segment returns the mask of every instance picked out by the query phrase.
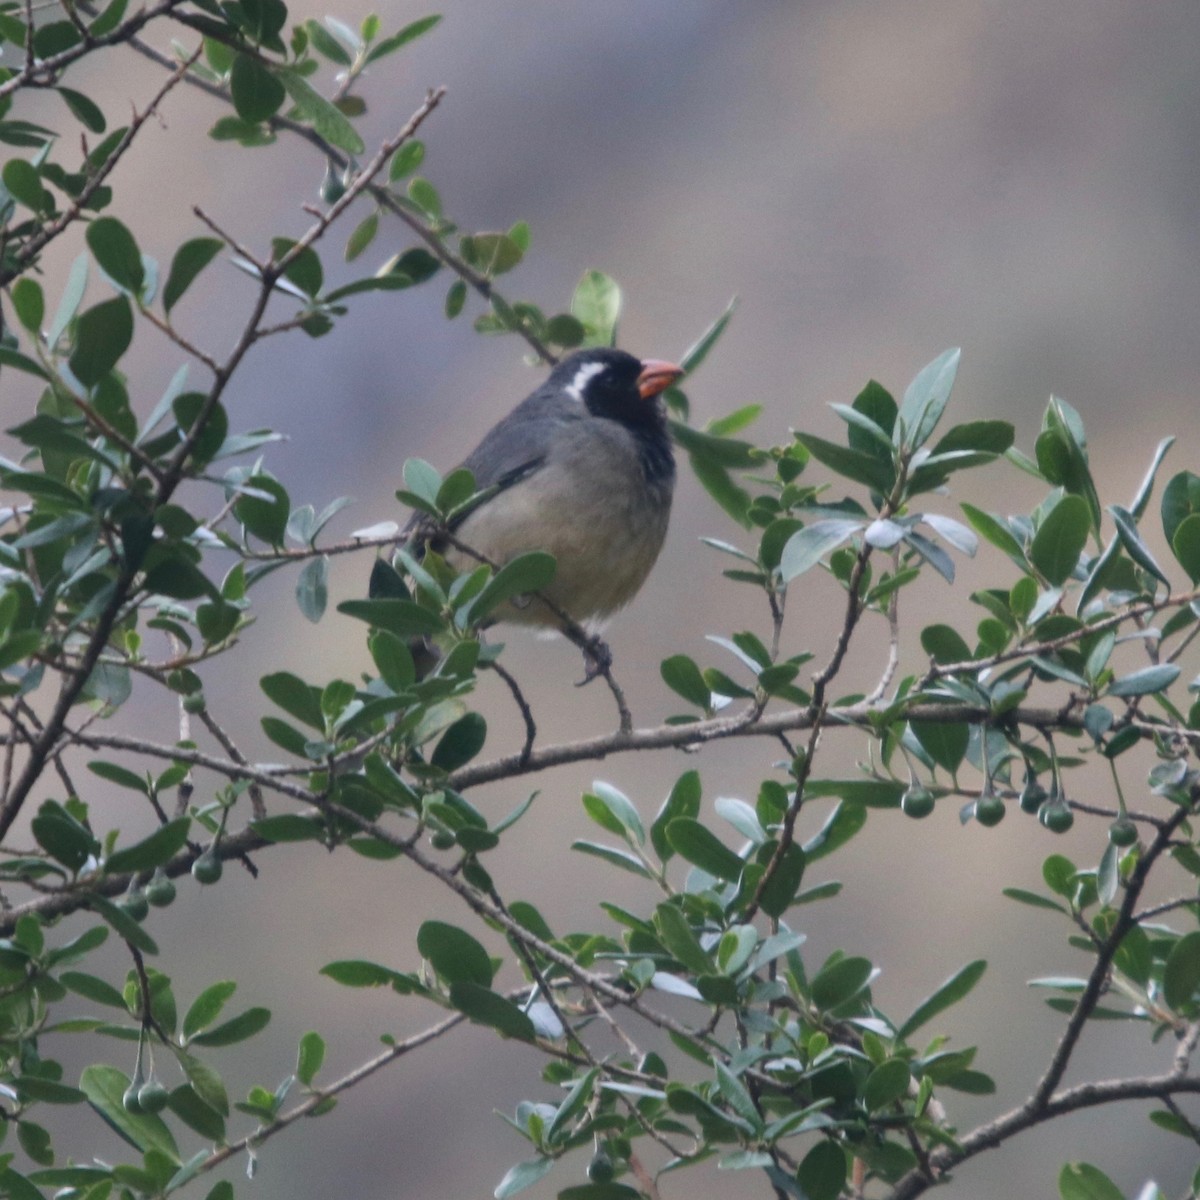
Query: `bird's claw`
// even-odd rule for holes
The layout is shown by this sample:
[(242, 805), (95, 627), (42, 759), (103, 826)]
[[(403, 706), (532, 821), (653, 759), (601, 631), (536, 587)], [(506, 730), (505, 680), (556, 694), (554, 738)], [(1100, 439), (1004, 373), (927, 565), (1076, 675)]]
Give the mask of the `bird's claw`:
[(598, 637), (593, 637), (582, 647), (585, 666), (585, 673), (584, 678), (576, 683), (575, 687), (583, 687), (608, 671), (612, 664), (613, 658), (611, 650), (605, 641)]

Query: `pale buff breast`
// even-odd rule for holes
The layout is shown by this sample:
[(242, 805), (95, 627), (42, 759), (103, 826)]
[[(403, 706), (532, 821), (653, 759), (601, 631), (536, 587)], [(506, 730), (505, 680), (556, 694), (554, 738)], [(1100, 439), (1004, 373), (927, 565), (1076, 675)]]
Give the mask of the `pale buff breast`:
[[(646, 579), (663, 545), (669, 519), (671, 480), (649, 483), (639, 461), (634, 437), (616, 422), (588, 422), (588, 431), (563, 440), (543, 466), (472, 513), (457, 530), (457, 538), (499, 564), (527, 551), (540, 550), (554, 555), (557, 565), (556, 577), (547, 591), (549, 598), (585, 625), (604, 619), (628, 602)], [(500, 611), (501, 620), (534, 625), (554, 625), (555, 617), (543, 604), (521, 598)], [(460, 570), (474, 564), (462, 552), (450, 551), (447, 559)]]

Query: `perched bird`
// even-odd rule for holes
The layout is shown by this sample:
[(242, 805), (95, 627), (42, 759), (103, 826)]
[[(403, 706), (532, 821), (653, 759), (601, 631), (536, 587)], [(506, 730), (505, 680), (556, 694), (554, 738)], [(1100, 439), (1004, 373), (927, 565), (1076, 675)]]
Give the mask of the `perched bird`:
[[(493, 492), (451, 529), (454, 540), (498, 567), (521, 553), (538, 550), (554, 555), (558, 569), (544, 595), (579, 623), (593, 629), (632, 599), (647, 577), (665, 540), (676, 470), (660, 393), (684, 373), (677, 365), (657, 360), (642, 360), (617, 349), (593, 348), (574, 353), (555, 366), (544, 383), (490, 430), (461, 466), (472, 471), (477, 490)], [(472, 568), (478, 562), (439, 535), (439, 529), (426, 515), (416, 513), (405, 530), (412, 543), (431, 545), (459, 570)], [(562, 622), (538, 597), (518, 597), (496, 613), (499, 620), (552, 628)]]

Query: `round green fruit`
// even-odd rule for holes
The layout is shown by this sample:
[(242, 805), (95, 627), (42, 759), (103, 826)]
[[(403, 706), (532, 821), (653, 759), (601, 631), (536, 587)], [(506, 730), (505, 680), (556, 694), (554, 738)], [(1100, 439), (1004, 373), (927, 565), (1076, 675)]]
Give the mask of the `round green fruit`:
[(1120, 847), (1126, 847), (1135, 843), (1138, 839), (1137, 827), (1134, 822), (1127, 817), (1122, 817), (1112, 822), (1108, 830), (1108, 838), (1113, 845)]
[(901, 799), (901, 810), (908, 816), (915, 819), (921, 819), (933, 812), (935, 805), (935, 798), (932, 792), (925, 788), (915, 784), (906, 790)]
[(148, 1113), (159, 1113), (167, 1106), (169, 1094), (165, 1086), (155, 1079), (151, 1079), (142, 1085), (137, 1094), (137, 1101), (142, 1111)]
[(149, 905), (147, 898), (141, 890), (127, 893), (118, 901), (118, 906), (135, 921), (140, 923), (148, 915)]
[(604, 1149), (597, 1149), (590, 1161), (587, 1168), (588, 1179), (596, 1183), (607, 1183), (613, 1179), (615, 1172), (614, 1165), (610, 1156)]
[(1061, 834), (1070, 830), (1074, 823), (1074, 816), (1066, 801), (1058, 800), (1048, 800), (1039, 811), (1039, 821), (1048, 829), (1055, 833)]
[(974, 807), (974, 816), (979, 823), (986, 827), (993, 827), (1003, 820), (1006, 810), (1004, 802), (998, 795), (982, 795), (976, 801)]
[(191, 867), (191, 874), (195, 880), (203, 885), (214, 884), (220, 880), (223, 872), (223, 863), (212, 850), (207, 850), (194, 861)]
[(1019, 802), (1022, 811), (1031, 814), (1036, 814), (1047, 799), (1049, 794), (1043, 786), (1034, 779), (1027, 781), (1020, 795)]
[(205, 698), (202, 692), (195, 692), (184, 696), (182, 702), (182, 706), (184, 711), (190, 714), (199, 714), (205, 711), (206, 707), (206, 703)]
[(124, 1092), (122, 1098), (122, 1105), (126, 1112), (133, 1114), (139, 1114), (143, 1111), (140, 1104), (139, 1095), (140, 1088), (135, 1081)]
[(165, 907), (170, 905), (176, 897), (176, 888), (173, 882), (165, 876), (159, 873), (154, 876), (146, 886), (144, 890), (146, 897), (151, 905), (157, 907)]

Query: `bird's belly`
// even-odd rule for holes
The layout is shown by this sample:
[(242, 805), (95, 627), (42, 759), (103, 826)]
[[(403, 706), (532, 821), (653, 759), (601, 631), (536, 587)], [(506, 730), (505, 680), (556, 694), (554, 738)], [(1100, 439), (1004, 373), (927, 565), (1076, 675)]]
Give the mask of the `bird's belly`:
[[(481, 507), (464, 521), (457, 532), (459, 540), (496, 564), (502, 564), (523, 553), (539, 549), (555, 556), (557, 567), (554, 580), (546, 590), (547, 598), (582, 623), (604, 618), (626, 604), (638, 590), (655, 563), (665, 537), (669, 512), (669, 496), (655, 495), (642, 483), (631, 489), (609, 489), (594, 495), (578, 485), (578, 477), (549, 466)], [(558, 623), (552, 611), (534, 597), (519, 597), (499, 611), (500, 620), (525, 624), (550, 625)], [(473, 565), (471, 558), (455, 550), (446, 557), (460, 570)]]

